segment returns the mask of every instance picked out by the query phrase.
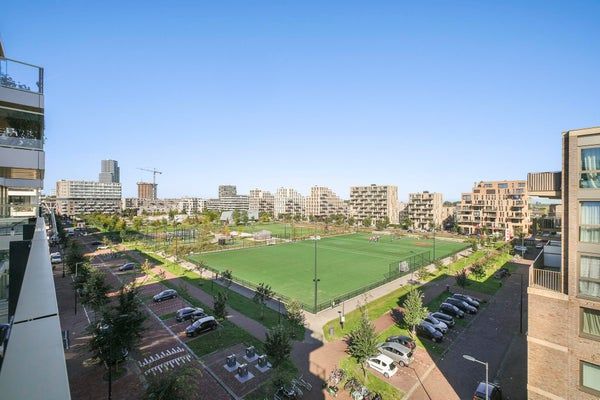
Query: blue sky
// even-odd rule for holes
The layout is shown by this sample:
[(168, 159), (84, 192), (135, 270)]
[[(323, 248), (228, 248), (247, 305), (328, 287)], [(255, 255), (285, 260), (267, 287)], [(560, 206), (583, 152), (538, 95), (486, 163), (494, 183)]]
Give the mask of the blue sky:
[(600, 23), (600, 2), (491, 2), (467, 1), (404, 2), (302, 1), (137, 2), (5, 1), (0, 14), (0, 33), (8, 57), (45, 66), (46, 116), (46, 192), (60, 179), (97, 179), (101, 158), (118, 159), (126, 196), (135, 195), (135, 181), (152, 179), (136, 167), (156, 167), (165, 173), (158, 178), (160, 197), (215, 196), (219, 183), (236, 184), (242, 194), (255, 187), (271, 190), (288, 185), (306, 193), (311, 185), (326, 185), (347, 199), (350, 185), (377, 183), (397, 184), (402, 201), (410, 191), (441, 191), (447, 199), (457, 199), (478, 180), (525, 179), (527, 172), (559, 169), (562, 130), (600, 125)]

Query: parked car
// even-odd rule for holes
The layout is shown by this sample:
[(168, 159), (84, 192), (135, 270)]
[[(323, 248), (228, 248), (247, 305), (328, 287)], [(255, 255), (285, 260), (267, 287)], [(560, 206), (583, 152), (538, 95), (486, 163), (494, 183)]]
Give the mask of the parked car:
[(98, 246), (102, 244), (102, 242), (95, 240), (97, 241), (93, 241), (89, 244), (96, 246)]
[(430, 339), (435, 342), (441, 342), (443, 339), (443, 334), (434, 327), (434, 326), (427, 322), (422, 321), (421, 323), (416, 326), (416, 330), (418, 335), (424, 336)]
[(177, 297), (177, 293), (178, 292), (173, 289), (167, 289), (153, 296), (153, 301), (155, 302), (159, 302)]
[(477, 309), (464, 301), (453, 297), (449, 297), (444, 301), (457, 307), (461, 310), (465, 312), (470, 314), (474, 314), (477, 313)]
[(428, 315), (423, 321), (430, 323), (435, 329), (439, 331), (443, 334), (447, 333), (448, 329), (448, 326), (443, 322), (430, 315)]
[(367, 359), (368, 366), (381, 373), (387, 378), (389, 378), (397, 373), (398, 369), (396, 365), (393, 360), (389, 357), (380, 353), (378, 356)]
[(118, 268), (118, 271), (128, 271), (133, 270), (136, 268), (136, 264), (131, 262), (124, 264)]
[(443, 313), (450, 316), (460, 318), (464, 318), (464, 312), (455, 306), (451, 304), (447, 303), (442, 303), (440, 306), (439, 310)]
[(398, 343), (392, 342), (388, 342), (378, 345), (380, 353), (389, 357), (395, 362), (402, 367), (407, 366), (412, 363), (413, 359), (413, 351), (405, 346)]
[(503, 267), (496, 271), (496, 272), (494, 276), (498, 279), (503, 279), (501, 278), (507, 277), (511, 275), (509, 270), (507, 268)]
[(61, 263), (62, 263), (62, 258), (60, 254), (59, 252), (59, 254), (55, 254), (51, 255), (50, 259), (52, 264)]
[(190, 319), (194, 321), (207, 316), (202, 308), (184, 307), (186, 308), (179, 309), (176, 313), (176, 318), (177, 322), (181, 322)]
[(102, 246), (98, 246), (97, 249), (98, 250), (108, 250), (109, 248), (109, 246), (103, 245)]
[(450, 316), (441, 312), (434, 312), (430, 314), (430, 315), (439, 320), (443, 322), (450, 328), (452, 328), (455, 324), (455, 323), (454, 319)]
[(216, 329), (219, 325), (213, 316), (207, 316), (197, 320), (190, 325), (185, 329), (186, 336), (192, 337), (203, 332)]
[(535, 247), (537, 249), (543, 249), (544, 245), (543, 243), (537, 243)]
[(412, 350), (416, 349), (416, 344), (414, 340), (411, 338), (407, 336), (398, 335), (396, 336), (391, 336), (386, 339), (386, 342), (393, 342), (398, 343)]
[(451, 296), (465, 302), (473, 307), (478, 308), (480, 307), (480, 301), (479, 301), (472, 297), (464, 294), (456, 293)]
[[(499, 385), (495, 383), (487, 383), (487, 395), (488, 395), (487, 399), (492, 400), (502, 400), (502, 394), (501, 389)], [(473, 400), (486, 400), (486, 382), (480, 382), (477, 387), (475, 392), (473, 396)]]

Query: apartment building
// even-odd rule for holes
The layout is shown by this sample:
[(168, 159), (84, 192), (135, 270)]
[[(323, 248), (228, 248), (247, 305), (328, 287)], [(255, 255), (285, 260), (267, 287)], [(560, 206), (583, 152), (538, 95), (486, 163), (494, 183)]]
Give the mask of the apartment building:
[(485, 231), (504, 236), (512, 237), (521, 232), (527, 234), (530, 228), (529, 205), (529, 197), (527, 191), (527, 182), (519, 180), (513, 181), (483, 181), (476, 183), (471, 193), (462, 193), (461, 200), (456, 212), (458, 225), (465, 234), (477, 234)]
[(235, 185), (220, 185), (218, 188), (218, 196), (219, 198), (226, 197), (233, 197), (237, 196), (237, 189)]
[(272, 215), (274, 214), (274, 210), (275, 196), (271, 192), (258, 189), (254, 189), (249, 191), (249, 213), (256, 216), (260, 216), (260, 214), (265, 213)]
[(44, 72), (42, 68), (5, 57), (3, 45), (0, 41), (0, 323), (9, 325), (0, 344), (0, 397), (7, 400), (28, 399), (71, 399), (61, 333), (60, 323), (44, 218), (40, 216), (40, 191), (43, 186), (45, 164), (44, 141)]
[(350, 212), (353, 217), (361, 221), (369, 217), (373, 224), (378, 220), (388, 218), (391, 224), (399, 224), (399, 211), (398, 190), (397, 186), (387, 185), (378, 185), (372, 184), (368, 186), (355, 186), (350, 188)]
[(138, 199), (148, 199), (153, 200), (157, 199), (157, 184), (146, 182), (139, 182), (137, 183), (138, 195)]
[(177, 209), (179, 213), (183, 213), (191, 216), (195, 214), (201, 213), (204, 211), (206, 204), (206, 200), (201, 198), (189, 197), (185, 197), (187, 198), (182, 198), (178, 200), (177, 205)]
[(101, 160), (101, 171), (99, 174), (99, 182), (104, 183), (120, 183), (120, 169), (116, 160)]
[(280, 187), (276, 192), (274, 202), (274, 208), (275, 218), (278, 218), (282, 215), (304, 216), (306, 208), (305, 203), (305, 199), (296, 189)]
[(315, 186), (310, 188), (310, 193), (305, 200), (305, 212), (307, 216), (311, 216), (319, 218), (327, 217), (339, 214), (347, 215), (347, 209), (344, 201), (329, 188), (321, 186)]
[(441, 226), (443, 219), (442, 213), (443, 197), (441, 193), (431, 193), (427, 191), (417, 193), (409, 193), (409, 201), (406, 210), (406, 216), (410, 221), (413, 229), (424, 230), (430, 230)]
[(72, 216), (76, 215), (98, 213), (111, 214), (119, 212), (121, 209), (122, 188), (120, 183), (103, 183), (92, 181), (59, 180), (56, 184), (56, 210), (59, 215), (63, 215)]
[[(528, 292), (527, 383), (528, 399), (575, 399), (588, 400), (600, 398), (600, 174), (600, 127), (568, 131), (562, 134), (562, 172), (531, 173), (528, 177), (529, 195), (561, 200), (563, 206), (561, 242), (550, 241), (530, 269)], [(550, 255), (558, 254), (559, 263), (552, 263), (547, 250), (552, 250)]]

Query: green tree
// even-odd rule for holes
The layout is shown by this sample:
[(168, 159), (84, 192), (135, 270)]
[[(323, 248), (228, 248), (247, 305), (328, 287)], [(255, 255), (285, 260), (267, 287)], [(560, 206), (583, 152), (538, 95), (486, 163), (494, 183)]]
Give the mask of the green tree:
[(92, 269), (83, 284), (81, 292), (81, 302), (92, 307), (96, 312), (107, 304), (108, 300), (108, 293), (110, 289), (109, 285), (106, 283), (104, 273), (97, 269)]
[(259, 216), (259, 221), (262, 223), (266, 223), (270, 222), (271, 219), (269, 213), (265, 212), (261, 212)]
[(293, 325), (298, 326), (304, 326), (305, 322), (305, 316), (302, 307), (301, 303), (296, 299), (290, 301), (290, 302), (287, 306), (287, 318)]
[(357, 362), (361, 367), (364, 375), (366, 376), (365, 364), (367, 359), (377, 354), (377, 335), (373, 324), (368, 317), (366, 308), (361, 306), (360, 308), (361, 316), (358, 326), (348, 334), (347, 343), (348, 341), (348, 352)]
[(414, 288), (408, 293), (403, 305), (404, 312), (403, 317), (404, 323), (410, 328), (411, 334), (414, 338), (415, 334), (415, 328), (428, 314), (428, 308), (424, 307), (422, 302), (423, 294), (417, 289)]
[(197, 394), (189, 387), (193, 387), (200, 371), (189, 367), (184, 367), (176, 370), (171, 370), (149, 378), (148, 385), (143, 396), (143, 400), (191, 400), (197, 398)]
[(372, 225), (372, 219), (369, 217), (365, 217), (362, 221), (362, 225), (365, 227), (371, 227)]
[(228, 287), (229, 288), (231, 286), (232, 282), (232, 271), (227, 269), (221, 273), (221, 278), (224, 282), (227, 288)]
[(470, 269), (472, 274), (478, 279), (481, 279), (485, 276), (486, 272), (484, 265), (480, 263), (475, 263)]
[(416, 274), (419, 280), (423, 281), (424, 280), (429, 276), (429, 273), (424, 265), (418, 269)]
[(220, 290), (214, 298), (213, 308), (214, 316), (218, 319), (223, 320), (227, 317), (226, 306), (228, 298), (226, 293)]
[(274, 293), (270, 285), (262, 283), (260, 283), (256, 289), (253, 301), (261, 305), (261, 319), (264, 319), (264, 312), (265, 306), (268, 300), (273, 297)]
[(355, 218), (353, 217), (349, 217), (347, 220), (348, 225), (350, 226), (354, 226), (356, 222)]
[(120, 331), (122, 345), (128, 349), (131, 349), (138, 345), (142, 337), (144, 329), (144, 322), (147, 318), (141, 307), (139, 296), (139, 286), (135, 284), (129, 284), (121, 287), (119, 291), (118, 302), (115, 308), (115, 315), (120, 316), (117, 327)]
[(387, 217), (382, 218), (384, 219), (378, 219), (376, 222), (376, 226), (377, 230), (384, 230), (389, 224), (389, 218)]
[(462, 270), (457, 272), (455, 276), (456, 283), (459, 287), (463, 288), (466, 286), (467, 282), (467, 274), (466, 269), (463, 268)]
[(135, 231), (140, 232), (143, 224), (143, 222), (142, 218), (135, 216), (137, 217), (134, 217), (132, 222), (133, 228)]
[(82, 263), (86, 261), (86, 259), (83, 254), (81, 246), (75, 241), (70, 241), (69, 246), (67, 250), (67, 254), (65, 258), (65, 262), (70, 273), (74, 274), (77, 265)]
[(289, 358), (292, 348), (291, 339), (288, 330), (281, 326), (276, 326), (266, 333), (265, 347), (265, 351), (272, 363), (274, 367), (279, 366)]

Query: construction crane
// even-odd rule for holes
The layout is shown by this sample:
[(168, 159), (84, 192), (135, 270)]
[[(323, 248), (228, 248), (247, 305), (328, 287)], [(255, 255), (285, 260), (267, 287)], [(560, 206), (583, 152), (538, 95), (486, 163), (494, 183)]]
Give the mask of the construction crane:
[(158, 174), (162, 174), (162, 172), (155, 169), (156, 168), (151, 169), (141, 168), (136, 168), (143, 171), (154, 173), (153, 174), (153, 184), (155, 188), (156, 186), (156, 175)]

